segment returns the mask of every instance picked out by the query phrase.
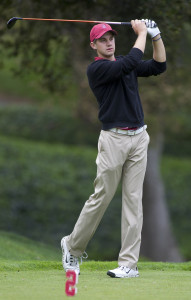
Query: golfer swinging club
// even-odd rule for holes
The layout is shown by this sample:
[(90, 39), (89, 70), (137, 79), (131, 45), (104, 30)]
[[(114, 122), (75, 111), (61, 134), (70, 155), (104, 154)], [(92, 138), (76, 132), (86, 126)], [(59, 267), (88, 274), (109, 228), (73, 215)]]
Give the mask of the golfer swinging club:
[[(147, 161), (147, 150), (149, 142), (149, 136), (146, 130), (147, 126), (144, 123), (144, 116), (138, 89), (137, 77), (147, 77), (153, 75), (158, 75), (166, 70), (166, 55), (159, 29), (154, 21), (147, 20), (132, 20), (131, 24), (137, 38), (133, 47), (127, 55), (115, 57), (115, 37), (118, 33), (107, 24), (99, 24), (94, 26), (90, 33), (90, 46), (97, 51), (97, 57), (95, 57), (95, 61), (88, 66), (87, 73), (89, 84), (99, 104), (99, 119), (102, 124), (102, 128), (98, 142), (98, 153), (96, 161), (97, 167), (97, 175), (94, 184), (95, 191), (86, 202), (77, 221), (72, 233), (61, 240), (61, 246), (63, 253), (63, 266), (65, 270), (75, 270), (79, 275), (80, 271), (78, 258), (82, 257), (88, 243), (94, 234), (106, 210), (116, 191), (120, 180), (122, 180), (122, 206), (121, 229), (121, 248), (118, 259), (118, 268), (107, 271), (107, 275), (117, 278), (139, 277), (139, 273), (137, 267), (139, 256), (141, 240), (141, 235), (143, 215), (142, 210), (142, 191)], [(144, 61), (142, 59), (144, 52), (146, 43), (147, 31), (152, 38), (153, 52), (153, 59)]]

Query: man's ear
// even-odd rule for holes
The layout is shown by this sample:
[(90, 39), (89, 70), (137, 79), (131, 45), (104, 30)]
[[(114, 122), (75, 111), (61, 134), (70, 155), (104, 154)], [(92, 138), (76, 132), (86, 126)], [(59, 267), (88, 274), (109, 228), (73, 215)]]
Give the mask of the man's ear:
[(97, 50), (97, 48), (96, 43), (92, 42), (90, 42), (90, 45), (92, 49)]

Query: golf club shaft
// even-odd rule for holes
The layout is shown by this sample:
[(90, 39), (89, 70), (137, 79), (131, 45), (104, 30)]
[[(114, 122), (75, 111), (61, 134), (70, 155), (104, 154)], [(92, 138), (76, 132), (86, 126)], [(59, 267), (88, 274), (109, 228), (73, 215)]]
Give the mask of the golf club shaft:
[(104, 23), (118, 25), (123, 25), (121, 24), (127, 25), (131, 25), (131, 23), (129, 22), (121, 22), (105, 21), (101, 21), (85, 20), (77, 20), (61, 19), (49, 19), (33, 18), (22, 18), (22, 20), (26, 20), (47, 21), (55, 21), (68, 22), (72, 22), (89, 23)]
[(29, 18), (13, 17), (7, 22), (7, 26), (10, 30), (11, 27), (13, 27), (17, 20), (23, 20), (40, 21), (50, 21), (67, 22), (71, 22), (88, 23), (104, 23), (116, 25), (127, 25), (131, 26), (131, 23), (129, 22), (119, 22), (107, 21), (103, 21), (85, 20), (78, 20), (60, 19), (53, 19), (35, 18)]

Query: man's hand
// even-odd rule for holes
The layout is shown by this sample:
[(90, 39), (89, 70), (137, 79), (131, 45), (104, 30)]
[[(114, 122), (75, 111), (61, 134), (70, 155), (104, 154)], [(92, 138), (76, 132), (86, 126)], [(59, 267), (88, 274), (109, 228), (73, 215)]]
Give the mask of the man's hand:
[(147, 28), (145, 22), (140, 21), (142, 20), (137, 20), (137, 19), (135, 20), (131, 20), (131, 24), (133, 29), (135, 33), (135, 34), (139, 35), (143, 33), (143, 34), (147, 34)]
[(134, 45), (134, 48), (138, 48), (139, 49), (144, 53), (145, 49), (147, 33), (147, 28), (145, 24), (145, 22), (143, 22), (140, 20), (131, 20), (131, 24), (134, 31), (138, 36), (136, 41)]
[(156, 36), (161, 33), (158, 27), (157, 28), (157, 24), (152, 20), (146, 19), (142, 19), (142, 22), (144, 22), (147, 28), (147, 31), (149, 35), (150, 35), (152, 39)]

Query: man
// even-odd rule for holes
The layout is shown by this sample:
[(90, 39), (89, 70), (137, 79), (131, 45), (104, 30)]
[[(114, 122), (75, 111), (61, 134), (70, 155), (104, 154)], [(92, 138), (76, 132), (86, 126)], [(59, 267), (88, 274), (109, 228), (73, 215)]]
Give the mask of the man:
[[(142, 190), (146, 167), (147, 159), (147, 149), (149, 141), (149, 137), (144, 122), (144, 116), (138, 90), (137, 77), (141, 76), (145, 77), (153, 75), (158, 75), (166, 70), (166, 59), (165, 50), (159, 30), (155, 23), (149, 20), (132, 20), (131, 25), (137, 37), (135, 44), (128, 54), (124, 56), (115, 57), (115, 36), (118, 34), (107, 24), (99, 24), (94, 26), (90, 33), (90, 46), (98, 52), (94, 62), (88, 66), (87, 73), (89, 84), (99, 104), (99, 119), (102, 123), (102, 128), (98, 143), (98, 155), (96, 160), (97, 168), (97, 176), (94, 183), (95, 191), (86, 202), (72, 233), (68, 236), (63, 238), (61, 242), (61, 246), (63, 251), (63, 266), (65, 270), (72, 269), (80, 273), (78, 257), (82, 256), (90, 239), (91, 239), (99, 224), (105, 211), (114, 195), (121, 178), (122, 180), (122, 208), (121, 231), (121, 249), (119, 255), (118, 262), (119, 266), (116, 269), (107, 271), (108, 276), (120, 278), (139, 277), (137, 266), (140, 250), (142, 223)], [(153, 59), (144, 61), (142, 59), (146, 43), (147, 32), (151, 35), (153, 47)]]

